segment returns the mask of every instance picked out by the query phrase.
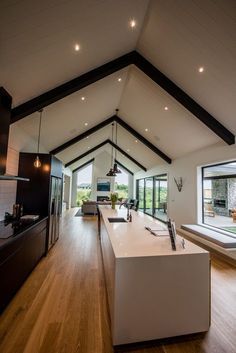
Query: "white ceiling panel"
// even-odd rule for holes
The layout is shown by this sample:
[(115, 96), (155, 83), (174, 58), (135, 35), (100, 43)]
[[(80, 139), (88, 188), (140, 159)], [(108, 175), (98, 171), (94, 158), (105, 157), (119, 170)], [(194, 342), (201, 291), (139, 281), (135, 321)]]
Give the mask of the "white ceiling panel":
[[(120, 108), (119, 115), (141, 134), (145, 137), (171, 158), (177, 158), (183, 155), (212, 144), (217, 143), (220, 139), (193, 115), (143, 73), (135, 67), (132, 67), (126, 86), (124, 90), (119, 108)], [(169, 110), (164, 110), (166, 106)], [(148, 132), (144, 131), (148, 128)]]
[[(0, 40), (0, 85), (4, 86), (12, 95), (14, 106), (24, 102), (50, 89), (109, 61), (134, 49), (138, 39), (149, 0), (65, 0), (17, 1), (1, 0), (0, 5), (0, 21), (1, 25)], [(134, 29), (130, 28), (129, 21), (134, 18), (137, 24)], [(80, 50), (76, 52), (73, 47), (77, 42), (80, 46)]]
[[(235, 108), (236, 84), (236, 0), (151, 0), (149, 11), (138, 46), (138, 51), (142, 54), (209, 112), (227, 128), (235, 134), (236, 130)], [(204, 72), (198, 73), (199, 67), (204, 67)]]
[[(106, 119), (115, 114), (115, 109), (119, 106), (120, 99), (124, 84), (126, 80), (128, 68), (122, 70), (103, 79), (45, 108), (43, 112), (42, 121), (41, 143), (49, 151), (57, 147)], [(38, 133), (39, 113), (37, 112), (15, 123), (33, 138), (37, 139)], [(122, 78), (122, 82), (118, 82), (118, 78)], [(81, 100), (82, 97), (86, 97), (84, 101)], [(85, 123), (89, 124), (85, 127)]]

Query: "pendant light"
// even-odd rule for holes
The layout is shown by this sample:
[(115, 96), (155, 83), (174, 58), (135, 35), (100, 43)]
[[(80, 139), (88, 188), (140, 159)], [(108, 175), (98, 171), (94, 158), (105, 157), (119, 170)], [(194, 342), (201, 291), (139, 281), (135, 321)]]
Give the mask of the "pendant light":
[[(119, 170), (116, 162), (117, 152), (117, 151), (115, 148), (115, 159), (114, 163), (113, 170), (115, 174), (119, 174), (122, 173), (120, 169)], [(116, 133), (115, 142), (117, 146), (117, 121), (116, 123)], [(118, 110), (119, 109), (115, 110), (118, 111)]]
[(43, 109), (39, 110), (40, 115), (39, 122), (39, 126), (38, 139), (37, 154), (37, 155), (34, 162), (34, 167), (36, 168), (40, 168), (41, 166), (41, 162), (39, 158), (39, 150), (40, 142), (41, 128), (41, 124)]
[[(112, 176), (112, 177), (116, 176), (116, 174), (113, 169), (113, 147), (112, 145), (111, 154), (111, 167), (109, 171), (106, 175), (107, 176)], [(113, 141), (113, 135), (114, 123), (112, 123), (112, 143)]]

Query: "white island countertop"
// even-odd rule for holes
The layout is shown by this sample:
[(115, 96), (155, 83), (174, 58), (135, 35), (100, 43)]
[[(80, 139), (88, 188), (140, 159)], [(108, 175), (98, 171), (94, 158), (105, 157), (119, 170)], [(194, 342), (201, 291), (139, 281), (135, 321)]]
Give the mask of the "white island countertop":
[(165, 224), (141, 212), (137, 212), (131, 209), (132, 218), (132, 222), (118, 223), (110, 223), (108, 218), (118, 217), (122, 217), (126, 219), (127, 209), (119, 209), (118, 205), (114, 211), (110, 206), (99, 206), (99, 209), (109, 236), (116, 259), (117, 258), (139, 257), (156, 256), (169, 256), (171, 255), (176, 256), (186, 254), (194, 254), (207, 253), (207, 251), (186, 240), (185, 241), (185, 248), (183, 248), (181, 243), (182, 237), (177, 235), (176, 240), (176, 251), (173, 251), (171, 245), (170, 237), (167, 235), (154, 236), (144, 227), (146, 226), (155, 229), (165, 230), (167, 229)]
[(210, 272), (209, 253), (203, 249), (188, 241), (185, 241), (185, 248), (182, 247), (180, 235), (176, 237), (177, 245), (177, 250), (173, 252), (169, 235), (155, 236), (145, 229), (145, 226), (155, 229), (167, 229), (164, 224), (141, 212), (132, 211), (132, 222), (118, 223), (110, 223), (108, 217), (122, 217), (126, 219), (127, 209), (120, 209), (112, 210), (110, 206), (99, 206), (100, 213), (99, 224), (99, 229), (105, 277), (111, 321), (111, 327), (113, 344), (117, 345), (150, 340), (207, 331), (210, 323)]

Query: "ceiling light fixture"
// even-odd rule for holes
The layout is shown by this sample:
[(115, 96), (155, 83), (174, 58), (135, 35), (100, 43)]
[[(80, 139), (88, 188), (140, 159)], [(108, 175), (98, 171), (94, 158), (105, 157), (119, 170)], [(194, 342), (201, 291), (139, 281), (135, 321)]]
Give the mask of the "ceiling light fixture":
[(81, 98), (82, 101), (85, 101), (85, 97), (83, 95)]
[(41, 129), (41, 125), (42, 117), (43, 109), (39, 110), (40, 115), (39, 120), (39, 125), (38, 140), (37, 151), (37, 155), (34, 162), (34, 167), (39, 168), (41, 167), (41, 162), (39, 158), (39, 151), (40, 143)]
[(79, 44), (75, 44), (74, 48), (76, 52), (77, 50), (77, 53), (80, 49), (80, 45)]
[(86, 122), (83, 124), (86, 126), (88, 126), (88, 123)]
[(204, 71), (204, 67), (199, 67), (198, 71), (199, 73), (203, 73)]
[(118, 79), (118, 82), (121, 82), (122, 80), (122, 78), (120, 76)]
[(130, 19), (130, 26), (131, 28), (135, 28), (136, 26), (136, 22), (133, 18), (131, 21)]
[(165, 112), (166, 111), (169, 109), (166, 105), (164, 108)]
[(148, 128), (145, 128), (145, 132), (148, 132), (149, 131)]
[(135, 140), (136, 143), (138, 143), (138, 140)]

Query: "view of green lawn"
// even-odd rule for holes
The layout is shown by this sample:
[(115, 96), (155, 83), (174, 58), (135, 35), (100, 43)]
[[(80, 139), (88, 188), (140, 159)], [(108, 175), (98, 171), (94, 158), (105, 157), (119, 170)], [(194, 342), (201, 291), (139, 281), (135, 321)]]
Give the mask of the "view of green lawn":
[(91, 195), (91, 188), (89, 189), (79, 188), (78, 186), (77, 191), (77, 205), (80, 206), (82, 205), (83, 201), (86, 201), (90, 199)]
[(120, 199), (121, 198), (123, 199), (128, 198), (128, 185), (124, 184), (121, 184), (115, 183), (115, 192), (119, 193), (118, 194), (118, 198)]

